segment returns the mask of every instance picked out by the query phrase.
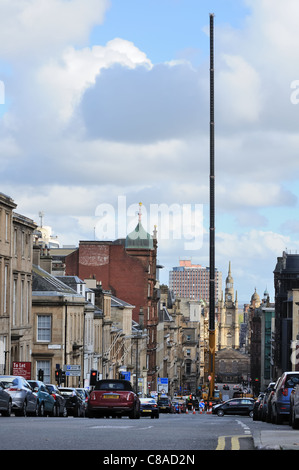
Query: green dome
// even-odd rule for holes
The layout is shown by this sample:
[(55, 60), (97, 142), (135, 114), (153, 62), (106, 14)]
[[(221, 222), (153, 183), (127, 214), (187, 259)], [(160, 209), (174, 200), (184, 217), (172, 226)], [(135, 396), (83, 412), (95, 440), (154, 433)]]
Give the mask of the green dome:
[(126, 238), (125, 244), (125, 248), (132, 249), (149, 249), (149, 250), (153, 249), (153, 239), (150, 234), (146, 232), (142, 225), (140, 221), (139, 222), (134, 231), (131, 232)]

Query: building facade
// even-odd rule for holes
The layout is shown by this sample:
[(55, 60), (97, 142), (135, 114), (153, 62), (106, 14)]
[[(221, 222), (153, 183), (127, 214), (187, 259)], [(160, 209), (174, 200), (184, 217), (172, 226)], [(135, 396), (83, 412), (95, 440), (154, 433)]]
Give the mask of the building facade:
[(148, 382), (153, 390), (156, 389), (157, 383), (156, 355), (157, 345), (158, 303), (157, 266), (157, 238), (155, 234), (152, 236), (145, 231), (141, 222), (141, 213), (136, 228), (124, 239), (120, 239), (113, 242), (93, 241), (81, 241), (77, 249), (65, 257), (66, 275), (76, 275), (82, 279), (94, 279), (102, 285), (103, 289), (110, 291), (112, 295), (125, 301), (133, 306), (133, 321), (139, 322), (140, 308), (143, 312), (144, 326), (147, 331), (148, 340), (147, 347), (147, 360)]
[(21, 361), (30, 362), (31, 352), (32, 320), (31, 310), (32, 252), (33, 233), (37, 225), (30, 219), (13, 211), (17, 206), (10, 197), (0, 193), (0, 367), (1, 373), (11, 374), (13, 361)]
[[(190, 260), (180, 260), (178, 267), (174, 267), (169, 273), (169, 287), (172, 292), (173, 290), (174, 295), (181, 298), (187, 298), (197, 300), (203, 300), (209, 303), (209, 268), (198, 265), (193, 265)], [(215, 272), (215, 303), (217, 303), (221, 291), (222, 279), (222, 273), (216, 269)]]
[(274, 339), (275, 347), (273, 350), (273, 358), (275, 371), (274, 374), (277, 379), (283, 371), (292, 370), (292, 364), (291, 359), (292, 355), (293, 319), (293, 306), (289, 294), (293, 289), (299, 289), (299, 254), (292, 254), (284, 251), (281, 257), (278, 257), (274, 272), (275, 304), (275, 335)]
[(240, 327), (238, 315), (238, 307), (237, 292), (234, 291), (234, 283), (231, 271), (231, 263), (229, 263), (228, 274), (226, 278), (225, 290), (224, 297), (221, 298), (218, 303), (218, 316), (219, 320), (218, 347), (219, 350), (227, 348), (235, 349), (239, 349), (240, 343)]

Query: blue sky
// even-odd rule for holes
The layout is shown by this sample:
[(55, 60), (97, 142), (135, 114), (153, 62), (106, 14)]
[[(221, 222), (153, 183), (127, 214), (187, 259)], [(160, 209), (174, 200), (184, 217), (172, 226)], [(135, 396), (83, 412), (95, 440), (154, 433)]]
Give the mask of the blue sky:
[(243, 27), (248, 9), (243, 1), (229, 0), (224, 1), (214, 0), (151, 0), (147, 1), (129, 0), (125, 1), (119, 0), (113, 0), (110, 7), (107, 11), (104, 24), (94, 28), (90, 37), (90, 44), (106, 43), (113, 37), (121, 37), (133, 42), (140, 49), (144, 51), (154, 64), (171, 60), (186, 57), (193, 62), (197, 63), (209, 54), (209, 44), (206, 40), (206, 35), (202, 29), (209, 27), (209, 14), (214, 12), (216, 21), (220, 24), (228, 24), (236, 28)]
[[(249, 302), (255, 288), (262, 297), (266, 286), (273, 301), (273, 272), (277, 258), (285, 249), (295, 253), (299, 248), (299, 222), (298, 207), (299, 187), (298, 130), (299, 104), (290, 98), (299, 86), (299, 32), (298, 28), (299, 4), (297, 0), (136, 0), (16, 0), (0, 2), (0, 15), (3, 20), (0, 32), (0, 78), (5, 86), (5, 103), (0, 106), (0, 191), (12, 197), (17, 204), (17, 211), (39, 222), (38, 212), (44, 211), (44, 221), (64, 245), (77, 244), (80, 240), (109, 238), (124, 221), (131, 228), (137, 220), (138, 203), (142, 201), (143, 221), (150, 233), (158, 222), (159, 260), (162, 265), (161, 280), (167, 284), (169, 270), (183, 258), (191, 258), (194, 264), (208, 265), (209, 197), (209, 13), (215, 13), (216, 231), (216, 265), (225, 279), (230, 260), (239, 302)], [(155, 213), (156, 208), (169, 210), (166, 216)], [(185, 218), (184, 208), (191, 209), (191, 220)], [(189, 245), (195, 233), (198, 245)], [(111, 231), (104, 233), (104, 221)], [(107, 219), (103, 215), (104, 206), (108, 211)]]

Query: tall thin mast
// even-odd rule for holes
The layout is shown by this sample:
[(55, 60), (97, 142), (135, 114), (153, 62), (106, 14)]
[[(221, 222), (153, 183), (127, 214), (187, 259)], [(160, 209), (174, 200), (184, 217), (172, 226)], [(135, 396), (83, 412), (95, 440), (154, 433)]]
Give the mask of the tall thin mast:
[(210, 14), (210, 263), (209, 298), (209, 376), (210, 380), (209, 397), (213, 397), (214, 393), (215, 379), (215, 179), (214, 156), (214, 134), (215, 130), (214, 115), (214, 14)]

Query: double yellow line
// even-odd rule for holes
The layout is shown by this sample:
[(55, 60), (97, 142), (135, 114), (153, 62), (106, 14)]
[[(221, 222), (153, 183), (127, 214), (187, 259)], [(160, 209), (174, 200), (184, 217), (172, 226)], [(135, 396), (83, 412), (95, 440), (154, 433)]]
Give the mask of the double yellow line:
[(233, 435), (235, 436), (220, 436), (218, 439), (218, 443), (216, 449), (217, 450), (225, 450), (225, 443), (226, 439), (230, 439), (230, 444), (231, 442), (230, 448), (227, 450), (240, 450), (240, 443), (239, 439), (242, 438), (247, 438), (250, 436), (243, 435), (237, 436)]

